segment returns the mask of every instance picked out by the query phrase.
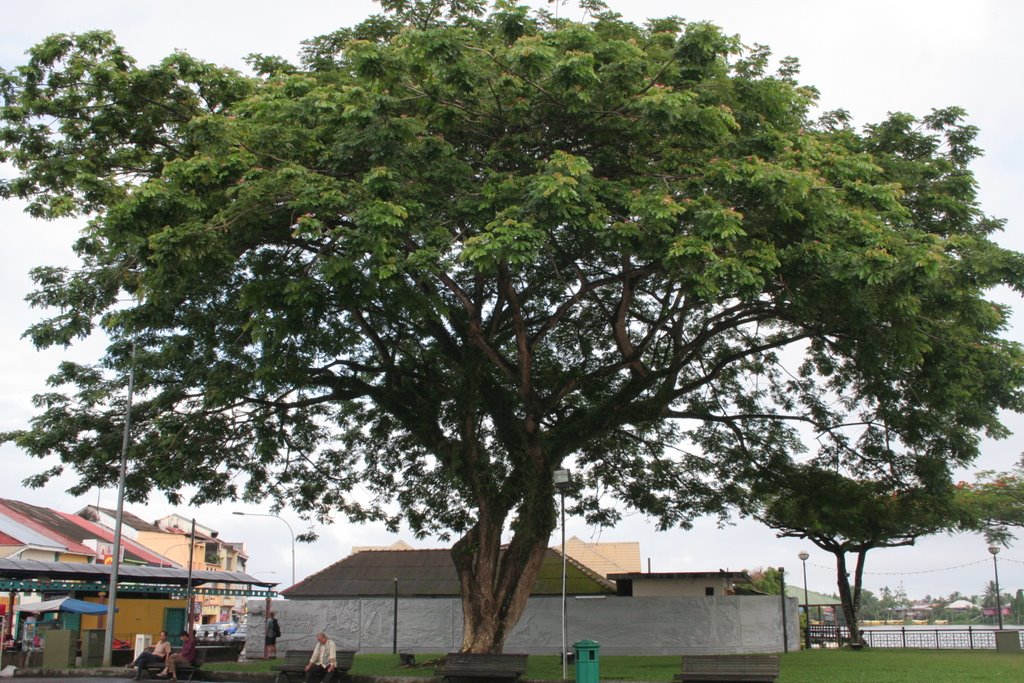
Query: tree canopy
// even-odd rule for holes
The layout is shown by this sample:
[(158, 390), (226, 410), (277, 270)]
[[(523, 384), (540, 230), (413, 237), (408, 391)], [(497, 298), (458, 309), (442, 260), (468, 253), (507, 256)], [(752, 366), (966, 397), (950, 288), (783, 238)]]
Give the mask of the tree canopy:
[(988, 542), (1007, 546), (1016, 538), (1015, 529), (1024, 527), (1024, 457), (1011, 470), (1003, 472), (988, 470), (977, 473), (974, 482), (957, 482), (957, 501), (973, 528), (983, 533)]
[[(755, 485), (759, 507), (755, 516), (784, 537), (805, 538), (835, 557), (837, 586), (846, 624), (853, 626), (860, 622), (864, 574), (868, 552), (875, 549), (913, 545), (918, 538), (941, 531), (958, 529), (966, 523), (966, 517), (958, 506), (948, 471), (899, 472), (893, 465), (887, 477), (872, 477), (863, 475), (855, 476), (817, 462), (806, 462), (773, 473), (768, 480)], [(849, 563), (848, 554), (853, 556), (853, 567)]]
[(142, 68), (105, 32), (52, 36), (30, 50), (26, 65), (0, 74), (0, 158), (20, 170), (0, 191), (24, 199), (35, 217), (81, 216), (80, 269), (37, 268), (31, 301), (49, 312), (27, 335), (40, 347), (72, 343), (99, 325), (112, 340), (96, 364), (62, 363), (29, 428), (6, 435), (33, 456), (59, 455), (62, 464), (30, 481), (38, 486), (66, 467), (80, 475), (73, 492), (110, 484), (116, 475), (127, 368), (133, 356), (139, 397), (133, 412), (127, 497), (140, 502), (156, 490), (176, 501), (191, 486), (194, 502), (267, 498), (325, 520), (337, 514), (458, 540), (453, 552), (464, 590), (464, 649), (497, 650), (521, 611), (555, 522), (551, 471), (569, 463), (575, 472), (574, 511), (595, 523), (614, 524), (624, 506), (646, 512), (664, 529), (725, 508), (744, 490), (737, 482), (790, 459), (801, 447), (797, 425), (828, 436), (831, 458), (854, 451), (884, 469), (895, 441), (921, 461), (969, 462), (981, 433), (1005, 435), (997, 411), (1020, 408), (1021, 351), (1000, 337), (1007, 313), (984, 294), (997, 284), (1021, 289), (1022, 258), (991, 241), (1001, 223), (982, 214), (970, 168), (975, 131), (955, 107), (916, 117), (900, 113), (857, 131), (843, 111), (812, 118), (816, 92), (798, 83), (792, 59), (772, 72), (770, 54), (708, 24), (665, 17), (635, 26), (591, 1), (592, 20), (578, 24), (504, 0), (492, 3), (387, 0), (388, 13), (308, 41), (299, 65), (273, 56), (252, 56), (255, 76), (220, 68), (180, 52)]

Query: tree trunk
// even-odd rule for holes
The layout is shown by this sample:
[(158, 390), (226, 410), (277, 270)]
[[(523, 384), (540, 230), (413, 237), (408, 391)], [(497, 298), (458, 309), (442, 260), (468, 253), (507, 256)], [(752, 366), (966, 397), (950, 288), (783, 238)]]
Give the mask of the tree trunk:
[(863, 548), (858, 550), (857, 555), (857, 562), (854, 575), (854, 583), (852, 595), (852, 609), (854, 617), (856, 620), (851, 628), (851, 634), (853, 637), (853, 642), (859, 645), (864, 645), (864, 639), (859, 627), (861, 603), (863, 574), (867, 550)]
[(487, 653), (501, 653), (507, 635), (519, 620), (538, 576), (545, 556), (553, 523), (527, 524), (525, 529), (517, 528), (515, 535), (507, 547), (502, 551), (500, 539), (503, 524), (495, 522), (487, 523), (482, 514), (479, 522), (453, 546), (452, 554), (459, 577), (462, 595), (463, 619), (463, 631), (462, 652)]
[(858, 552), (858, 557), (855, 581), (855, 586), (851, 590), (844, 549), (832, 551), (837, 559), (837, 582), (844, 619), (849, 630), (851, 643), (859, 645), (863, 643), (858, 625), (859, 621), (859, 606), (861, 587), (861, 580), (863, 568), (864, 552)]
[(844, 620), (847, 626), (850, 630), (851, 634), (856, 630), (856, 613), (853, 603), (851, 588), (849, 582), (849, 576), (847, 571), (844, 551), (840, 550), (834, 552), (837, 559), (837, 584)]

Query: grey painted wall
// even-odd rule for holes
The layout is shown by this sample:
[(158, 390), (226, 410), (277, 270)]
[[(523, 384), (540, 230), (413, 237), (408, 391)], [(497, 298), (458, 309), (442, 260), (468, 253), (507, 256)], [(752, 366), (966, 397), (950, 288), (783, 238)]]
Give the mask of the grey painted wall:
[[(784, 651), (781, 598), (774, 596), (659, 597), (655, 598), (609, 596), (601, 598), (570, 597), (567, 602), (568, 643), (587, 638), (600, 643), (602, 654), (671, 654), (768, 653)], [(308, 601), (275, 600), (272, 604), (283, 633), (278, 642), (279, 657), (288, 649), (313, 649), (315, 634), (323, 630), (335, 640), (339, 648), (369, 653), (392, 652), (394, 603), (391, 597)], [(461, 601), (457, 598), (399, 598), (398, 649), (405, 652), (438, 653), (458, 650), (461, 643)], [(505, 651), (538, 654), (558, 654), (561, 642), (560, 597), (533, 597), (506, 642)], [(262, 656), (266, 601), (249, 601), (247, 655)], [(800, 649), (798, 600), (787, 598), (786, 621), (789, 649)]]

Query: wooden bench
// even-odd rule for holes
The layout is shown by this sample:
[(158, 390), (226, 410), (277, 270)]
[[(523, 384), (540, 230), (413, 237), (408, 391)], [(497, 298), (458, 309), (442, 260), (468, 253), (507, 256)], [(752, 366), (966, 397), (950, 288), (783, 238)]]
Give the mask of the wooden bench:
[[(282, 677), (289, 683), (293, 674), (301, 681), (305, 675), (305, 668), (313, 654), (313, 650), (287, 650), (285, 654), (284, 661), (280, 664), (272, 666), (272, 671), (278, 672), (274, 683), (281, 683)], [(344, 676), (353, 666), (355, 651), (343, 650), (336, 650), (336, 671)]]
[(281, 683), (282, 676), (286, 681), (290, 681), (291, 674), (299, 675), (300, 679), (304, 676), (305, 671), (305, 667), (312, 655), (313, 650), (290, 650), (285, 651), (284, 661), (280, 664), (273, 665), (270, 670), (278, 672), (274, 683)]
[(520, 654), (448, 653), (442, 667), (435, 670), (435, 674), (441, 676), (447, 681), (466, 679), (473, 681), (492, 679), (504, 679), (513, 680), (525, 673), (527, 662), (527, 654)]
[(779, 657), (775, 655), (687, 655), (682, 658), (682, 673), (675, 675), (673, 680), (678, 683), (692, 682), (717, 683), (737, 682), (758, 683), (773, 683), (779, 675)]
[[(191, 665), (180, 663), (176, 665), (176, 677), (180, 680), (186, 680), (191, 681), (205, 661), (206, 653), (201, 649), (197, 648), (193, 661)], [(154, 662), (146, 665), (145, 669), (150, 677), (155, 677), (165, 668), (163, 664)]]

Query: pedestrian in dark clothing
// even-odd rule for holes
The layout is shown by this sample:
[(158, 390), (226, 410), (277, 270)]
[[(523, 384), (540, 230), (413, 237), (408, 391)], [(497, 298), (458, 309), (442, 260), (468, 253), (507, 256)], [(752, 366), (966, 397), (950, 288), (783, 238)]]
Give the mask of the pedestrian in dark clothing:
[(272, 659), (277, 657), (276, 642), (281, 635), (280, 627), (273, 611), (268, 612), (268, 619), (266, 623), (265, 646), (265, 658)]

